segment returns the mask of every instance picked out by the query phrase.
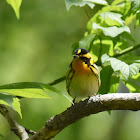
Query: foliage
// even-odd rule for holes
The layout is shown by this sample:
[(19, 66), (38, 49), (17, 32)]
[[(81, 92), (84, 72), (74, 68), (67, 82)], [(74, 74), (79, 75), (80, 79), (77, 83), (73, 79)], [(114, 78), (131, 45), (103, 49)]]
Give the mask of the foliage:
[(55, 88), (49, 85), (41, 83), (35, 82), (21, 82), (19, 83), (14, 83), (0, 86), (0, 104), (2, 104), (7, 105), (11, 107), (16, 111), (18, 112), (22, 119), (21, 109), (20, 111), (20, 105), (19, 101), (21, 100), (17, 99), (23, 97), (26, 98), (51, 98), (48, 95), (49, 92), (55, 92), (59, 94), (64, 94)]
[[(135, 21), (135, 26), (140, 25), (140, 0), (114, 0), (110, 5), (104, 0), (65, 0), (66, 7), (68, 11), (72, 6), (78, 6), (82, 7), (86, 5), (93, 9), (98, 5), (102, 6), (89, 20), (87, 24), (87, 30), (85, 33), (83, 38), (79, 41), (73, 44), (73, 51), (77, 48), (84, 48), (90, 51), (94, 58), (95, 62), (100, 66), (101, 72), (101, 83), (102, 83), (100, 88), (99, 93), (103, 94), (108, 93), (113, 93), (117, 92), (119, 86), (119, 80), (122, 80), (125, 85), (126, 85), (130, 92), (140, 92), (139, 84), (140, 82), (140, 56), (133, 56), (130, 51), (136, 48), (135, 40), (131, 34), (129, 24)], [(19, 83), (14, 83), (0, 86), (0, 103), (12, 107), (16, 111), (17, 111), (22, 118), (20, 107), (20, 101), (18, 97), (31, 98), (50, 98), (48, 94), (51, 92), (62, 94), (64, 94), (56, 88), (48, 84), (41, 83), (35, 82), (21, 82)], [(6, 0), (8, 4), (10, 4), (14, 10), (18, 19), (20, 16), (19, 10), (21, 5), (22, 0)], [(140, 47), (140, 44), (136, 45)], [(131, 49), (131, 45), (134, 47)]]
[(65, 0), (67, 10), (69, 10), (71, 6), (74, 6), (72, 5), (77, 6), (78, 6), (82, 7), (86, 5), (87, 5), (93, 9), (96, 3), (97, 4), (105, 5), (108, 3), (104, 0)]
[(3, 104), (11, 107), (16, 111), (17, 111), (21, 118), (22, 118), (22, 116), (20, 106), (19, 99), (14, 96), (9, 95), (2, 93), (4, 94), (0, 93), (0, 104)]
[[(100, 88), (99, 93), (103, 93), (102, 94), (110, 92), (117, 92), (117, 91), (119, 84), (119, 78), (124, 81), (124, 82), (127, 86), (129, 89), (131, 93), (132, 91), (132, 85), (136, 85), (135, 83), (131, 82), (131, 87), (129, 81), (134, 75), (138, 75), (139, 74), (140, 66), (140, 57), (132, 57), (128, 50), (131, 48), (130, 45), (132, 42), (135, 47), (135, 41), (133, 37), (131, 36), (131, 32), (129, 26), (128, 26), (134, 19), (135, 16), (136, 18), (136, 25), (138, 25), (139, 18), (137, 18), (139, 15), (139, 1), (135, 0), (129, 0), (131, 1), (125, 0), (114, 0), (111, 5), (108, 4), (103, 6), (89, 21), (87, 25), (87, 32), (85, 33), (85, 37), (76, 44), (73, 48), (84, 48), (88, 50), (92, 53), (94, 58), (97, 62), (96, 63), (102, 67), (101, 70), (101, 79), (102, 83)], [(123, 54), (121, 55), (120, 55), (119, 59), (115, 57), (120, 53)]]
[(19, 12), (22, 1), (23, 0), (6, 0), (8, 4), (10, 4), (14, 10), (17, 18), (19, 19), (20, 17), (20, 12)]
[(138, 63), (134, 63), (130, 65), (126, 64), (126, 63), (121, 61), (121, 60), (114, 58), (110, 57), (106, 54), (102, 55), (102, 59), (101, 57), (102, 63), (103, 65), (107, 65), (108, 64), (105, 64), (109, 62), (109, 66), (110, 64), (114, 72), (120, 71), (118, 72), (122, 74), (122, 78), (126, 81), (134, 75), (137, 75), (139, 72), (140, 67), (140, 63), (138, 60)]

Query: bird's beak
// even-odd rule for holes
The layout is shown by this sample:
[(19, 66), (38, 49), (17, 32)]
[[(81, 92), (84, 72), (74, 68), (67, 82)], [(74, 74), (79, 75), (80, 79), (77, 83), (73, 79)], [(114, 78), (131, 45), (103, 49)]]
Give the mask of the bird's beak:
[(73, 55), (74, 58), (78, 58), (80, 56), (76, 55)]

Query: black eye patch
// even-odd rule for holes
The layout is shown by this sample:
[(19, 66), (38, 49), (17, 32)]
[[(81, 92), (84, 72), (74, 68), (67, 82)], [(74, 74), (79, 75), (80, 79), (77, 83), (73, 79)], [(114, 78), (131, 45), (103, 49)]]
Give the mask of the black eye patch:
[(82, 57), (79, 58), (82, 59), (85, 63), (86, 64), (89, 66), (90, 64), (90, 58)]
[(89, 60), (89, 58), (85, 57), (79, 57), (83, 60)]

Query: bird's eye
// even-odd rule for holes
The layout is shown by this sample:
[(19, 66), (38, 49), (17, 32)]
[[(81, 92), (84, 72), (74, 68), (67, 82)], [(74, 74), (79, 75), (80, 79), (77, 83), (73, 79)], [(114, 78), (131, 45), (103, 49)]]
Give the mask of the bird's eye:
[(89, 60), (88, 59), (87, 57), (80, 57), (83, 61), (85, 60)]
[(90, 58), (84, 57), (79, 57), (83, 60), (90, 60)]

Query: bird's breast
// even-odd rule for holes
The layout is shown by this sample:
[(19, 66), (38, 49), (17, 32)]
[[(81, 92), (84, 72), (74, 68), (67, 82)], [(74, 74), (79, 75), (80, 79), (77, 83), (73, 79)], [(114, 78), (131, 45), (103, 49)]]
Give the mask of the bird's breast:
[(78, 58), (75, 58), (72, 63), (72, 67), (74, 71), (78, 74), (83, 75), (84, 74), (88, 74), (92, 73), (92, 72), (88, 66), (89, 65), (85, 64), (85, 62)]

